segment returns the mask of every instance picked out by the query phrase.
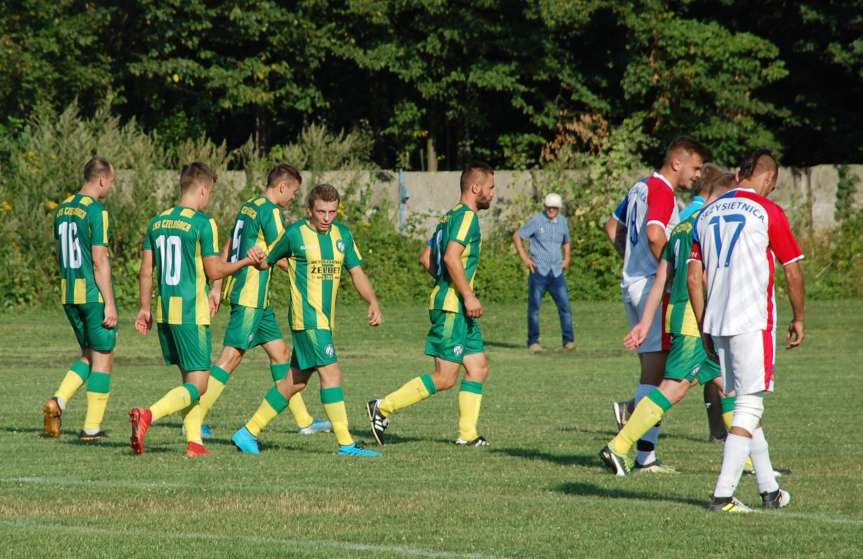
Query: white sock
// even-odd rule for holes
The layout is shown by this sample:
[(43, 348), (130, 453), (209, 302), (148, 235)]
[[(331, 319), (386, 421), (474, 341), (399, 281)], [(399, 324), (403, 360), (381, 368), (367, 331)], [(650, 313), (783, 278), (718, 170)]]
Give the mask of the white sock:
[(84, 429), (84, 433), (88, 435), (94, 435), (98, 434), (99, 430), (98, 428), (93, 428), (89, 429)]
[(750, 453), (752, 439), (745, 437), (729, 433), (726, 439), (724, 447), (722, 467), (714, 491), (714, 496), (718, 498), (727, 497), (732, 497), (741, 477), (745, 462)]
[(61, 411), (65, 411), (66, 406), (66, 402), (65, 399), (59, 397), (55, 397), (59, 407), (60, 407)]
[(779, 487), (776, 481), (771, 461), (769, 455), (769, 449), (767, 441), (762, 428), (757, 428), (753, 433), (751, 442), (750, 455), (755, 471), (759, 493), (770, 492), (776, 491)]
[[(636, 460), (638, 464), (643, 465), (650, 464), (656, 460), (655, 449), (650, 451), (637, 451)], [(639, 384), (636, 391), (635, 403), (637, 405), (640, 400), (645, 397), (654, 390), (657, 386), (646, 384)], [(655, 446), (658, 440), (660, 431), (660, 427), (653, 427), (639, 439), (651, 443)]]

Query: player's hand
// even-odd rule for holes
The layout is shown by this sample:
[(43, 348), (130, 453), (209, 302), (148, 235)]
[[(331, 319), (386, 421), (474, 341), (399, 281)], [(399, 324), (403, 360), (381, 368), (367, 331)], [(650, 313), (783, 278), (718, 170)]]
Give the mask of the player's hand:
[(208, 301), (210, 312), (210, 316), (213, 317), (218, 311), (220, 307), (221, 297), (221, 289), (212, 289), (211, 290), (208, 296)]
[(536, 269), (536, 265), (534, 261), (529, 258), (524, 261), (525, 265), (531, 273), (534, 273)]
[(649, 325), (643, 325), (640, 323), (633, 327), (629, 333), (624, 337), (624, 346), (630, 350), (635, 350), (643, 343), (646, 338), (649, 331)]
[(149, 309), (143, 309), (138, 312), (135, 322), (135, 327), (138, 332), (142, 335), (146, 335), (150, 329), (152, 325), (152, 314)]
[(478, 298), (474, 295), (470, 295), (464, 299), (464, 305), (468, 316), (474, 318), (480, 318), (483, 313), (483, 308)]
[(117, 326), (118, 320), (118, 315), (115, 304), (108, 305), (106, 304), (104, 308), (104, 312), (102, 324), (105, 328), (111, 329)]
[(802, 320), (792, 320), (789, 326), (786, 336), (786, 349), (792, 349), (801, 345), (805, 335), (804, 324)]
[(381, 324), (383, 319), (379, 304), (376, 302), (369, 305), (368, 312), (368, 324), (373, 327), (377, 327)]
[(702, 332), (702, 340), (705, 352), (710, 359), (718, 363), (719, 359), (715, 349), (712, 337), (708, 334)]
[(267, 253), (260, 248), (256, 246), (252, 246), (246, 253), (246, 257), (250, 260), (253, 265), (258, 266), (261, 262), (266, 260)]
[(568, 269), (568, 268), (570, 264), (570, 259), (564, 259), (562, 262), (562, 267), (564, 270)]

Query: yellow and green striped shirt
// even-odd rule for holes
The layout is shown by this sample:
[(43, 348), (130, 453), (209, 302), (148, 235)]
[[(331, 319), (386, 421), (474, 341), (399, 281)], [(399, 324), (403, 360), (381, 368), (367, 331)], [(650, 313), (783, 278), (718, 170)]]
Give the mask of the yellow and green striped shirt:
[(455, 287), (443, 261), (443, 257), (450, 242), (457, 242), (465, 247), (460, 257), (469, 284), (472, 289), (479, 262), (481, 243), (481, 235), (478, 218), (475, 212), (463, 203), (459, 203), (442, 217), (430, 241), (432, 259), (437, 275), (436, 284), (429, 297), (428, 310), (441, 310), (465, 314), (463, 299)]
[(296, 331), (314, 329), (332, 330), (335, 322), (335, 306), (342, 268), (351, 269), (362, 264), (362, 257), (347, 226), (335, 221), (327, 233), (318, 232), (306, 219), (290, 224), (269, 249), (268, 261), (271, 266), (282, 258), (287, 257), (291, 290), (289, 312), (291, 329)]
[(174, 325), (185, 324), (210, 325), (210, 317), (208, 299), (209, 287), (203, 265), (203, 257), (219, 255), (218, 233), (215, 221), (202, 212), (178, 206), (167, 210), (152, 218), (149, 222), (143, 245), (144, 250), (152, 250), (157, 276), (158, 295), (156, 306), (156, 322)]
[(686, 220), (676, 226), (673, 230), (663, 252), (663, 259), (667, 262), (669, 274), (673, 274), (672, 288), (665, 317), (665, 331), (674, 334), (699, 337), (700, 331), (690, 301), (687, 280), (688, 270), (687, 261), (691, 252), (692, 240), (692, 230), (694, 223), (701, 211), (697, 211)]
[(92, 253), (92, 246), (108, 246), (110, 235), (110, 222), (108, 212), (100, 202), (90, 196), (76, 194), (67, 198), (55, 211), (53, 228), (57, 249), (60, 274), (61, 304), (80, 304), (104, 302), (103, 298), (95, 281)]
[[(251, 247), (256, 246), (266, 251), (285, 229), (282, 215), (279, 207), (264, 196), (259, 196), (246, 202), (238, 213), (234, 225), (229, 257), (232, 263), (244, 258)], [(252, 266), (246, 266), (225, 280), (224, 296), (231, 304), (254, 308), (270, 308), (269, 292), (270, 270), (261, 271)]]

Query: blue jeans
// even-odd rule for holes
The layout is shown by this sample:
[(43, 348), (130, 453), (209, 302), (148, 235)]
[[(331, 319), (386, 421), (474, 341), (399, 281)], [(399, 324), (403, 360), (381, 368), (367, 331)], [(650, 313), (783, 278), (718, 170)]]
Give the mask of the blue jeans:
[(563, 344), (574, 342), (574, 334), (571, 309), (568, 297), (568, 290), (564, 274), (554, 278), (552, 271), (544, 276), (537, 273), (530, 273), (529, 278), (528, 309), (528, 345), (538, 343), (540, 335), (539, 322), (540, 305), (545, 292), (549, 292), (557, 307), (560, 321)]

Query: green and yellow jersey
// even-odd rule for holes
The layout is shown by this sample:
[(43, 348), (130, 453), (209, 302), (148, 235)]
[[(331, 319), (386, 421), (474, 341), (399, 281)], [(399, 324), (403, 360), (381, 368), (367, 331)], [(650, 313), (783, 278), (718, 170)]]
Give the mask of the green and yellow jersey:
[(178, 206), (167, 210), (149, 220), (143, 249), (153, 251), (159, 293), (156, 305), (156, 322), (172, 325), (210, 325), (210, 316), (208, 298), (209, 288), (203, 264), (203, 257), (219, 255), (218, 234), (215, 221), (202, 212)]
[(673, 274), (672, 287), (669, 299), (665, 322), (665, 331), (672, 334), (700, 337), (700, 332), (690, 302), (687, 281), (688, 270), (687, 261), (690, 254), (692, 243), (692, 231), (694, 223), (701, 211), (697, 211), (686, 220), (676, 226), (673, 230), (663, 252), (663, 259), (667, 262), (669, 274)]
[[(278, 206), (263, 196), (259, 196), (246, 202), (238, 213), (234, 225), (229, 257), (232, 263), (244, 258), (251, 247), (256, 246), (266, 251), (285, 229), (282, 215)], [(269, 294), (270, 270), (261, 271), (252, 266), (246, 266), (227, 279), (224, 288), (224, 296), (231, 304), (254, 308), (270, 308)]]
[(441, 310), (465, 314), (463, 299), (455, 287), (443, 261), (443, 257), (450, 242), (454, 241), (465, 247), (461, 255), (461, 262), (464, 267), (468, 283), (472, 289), (479, 262), (481, 243), (481, 235), (478, 218), (475, 212), (463, 203), (459, 203), (442, 217), (430, 241), (432, 262), (437, 274), (436, 284), (429, 297), (428, 310)]
[(335, 322), (335, 306), (342, 268), (351, 269), (362, 264), (362, 257), (347, 226), (339, 222), (333, 222), (328, 232), (320, 233), (306, 219), (290, 224), (269, 249), (268, 262), (271, 266), (284, 257), (288, 257), (288, 272), (291, 288), (289, 311), (291, 329), (295, 331), (317, 329), (332, 330)]
[(88, 195), (76, 194), (66, 199), (55, 211), (53, 228), (56, 243), (60, 271), (61, 293), (61, 304), (72, 304), (103, 303), (104, 301), (95, 280), (92, 253), (92, 246), (108, 246), (110, 234), (110, 222), (108, 212), (100, 202)]

